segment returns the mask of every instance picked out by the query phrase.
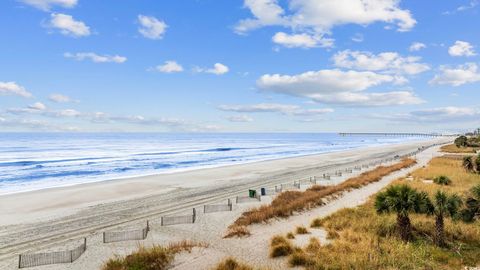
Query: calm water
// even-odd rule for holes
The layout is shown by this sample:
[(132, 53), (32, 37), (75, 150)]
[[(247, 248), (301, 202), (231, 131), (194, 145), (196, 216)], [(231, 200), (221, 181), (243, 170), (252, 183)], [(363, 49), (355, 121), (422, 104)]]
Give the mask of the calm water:
[(377, 145), (424, 139), (412, 137), (363, 137), (359, 136), (343, 137), (333, 134), (324, 133), (310, 134), (166, 134), (119, 133), (100, 134), (40, 133), (0, 133), (0, 195), (5, 194), (45, 188), (136, 176), (212, 167), (328, 152)]

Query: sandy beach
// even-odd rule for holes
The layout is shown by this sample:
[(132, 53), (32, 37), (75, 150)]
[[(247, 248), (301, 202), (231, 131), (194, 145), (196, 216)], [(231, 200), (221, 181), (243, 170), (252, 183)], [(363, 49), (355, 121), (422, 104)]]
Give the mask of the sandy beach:
[[(264, 225), (252, 226), (253, 235), (247, 239), (222, 239), (225, 229), (242, 211), (254, 206), (269, 202), (271, 198), (263, 196), (261, 202), (234, 205), (234, 211), (210, 214), (199, 213), (196, 224), (161, 227), (159, 221), (161, 216), (176, 213), (188, 212), (194, 207), (200, 208), (205, 204), (221, 202), (239, 195), (245, 195), (248, 188), (270, 187), (283, 183), (290, 183), (296, 180), (329, 173), (364, 163), (404, 154), (429, 144), (450, 141), (445, 138), (383, 146), (379, 146), (331, 153), (198, 170), (109, 181), (0, 196), (0, 269), (15, 269), (17, 264), (16, 257), (19, 253), (53, 250), (60, 250), (84, 237), (88, 238), (88, 247), (86, 253), (72, 264), (44, 266), (30, 269), (98, 269), (106, 259), (115, 254), (125, 254), (138, 246), (138, 240), (108, 244), (101, 243), (101, 231), (114, 228), (136, 228), (149, 219), (153, 229), (142, 243), (146, 245), (165, 244), (171, 241), (188, 239), (206, 242), (211, 247), (197, 249), (191, 254), (180, 254), (175, 262), (175, 269), (196, 269), (208, 269), (225, 256), (234, 255), (244, 260), (281, 270), (285, 262), (268, 260), (268, 240), (272, 234), (285, 232), (300, 224), (308, 224), (313, 217), (326, 215), (344, 207), (357, 205), (394, 179), (403, 175), (417, 167), (425, 165), (433, 156), (438, 155), (438, 147), (430, 148), (417, 156), (418, 165), (391, 175), (379, 182), (345, 194), (342, 198), (315, 210), (291, 218), (285, 221)], [(355, 171), (342, 177), (332, 178), (329, 184), (337, 183), (361, 172)]]

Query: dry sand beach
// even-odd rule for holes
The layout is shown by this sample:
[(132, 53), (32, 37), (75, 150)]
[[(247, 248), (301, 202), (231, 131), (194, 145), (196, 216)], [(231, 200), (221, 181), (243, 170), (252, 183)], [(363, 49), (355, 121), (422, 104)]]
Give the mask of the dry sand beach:
[[(115, 254), (123, 255), (135, 249), (138, 245), (165, 244), (169, 242), (187, 239), (206, 242), (209, 248), (195, 248), (193, 252), (177, 255), (173, 269), (209, 269), (222, 258), (231, 255), (256, 265), (279, 269), (285, 268), (285, 261), (268, 259), (268, 240), (275, 234), (288, 232), (298, 225), (308, 225), (313, 217), (325, 216), (341, 208), (358, 205), (391, 181), (425, 164), (434, 156), (439, 155), (437, 146), (417, 154), (418, 165), (389, 175), (378, 182), (350, 192), (326, 205), (281, 221), (275, 221), (267, 225), (256, 225), (251, 228), (252, 236), (245, 239), (222, 239), (226, 229), (245, 209), (271, 201), (270, 196), (262, 197), (262, 201), (256, 203), (234, 204), (232, 212), (204, 214), (198, 211), (197, 223), (164, 227), (160, 226), (160, 217), (169, 214), (190, 212), (193, 207), (200, 209), (204, 204), (219, 203), (239, 195), (245, 195), (248, 188), (270, 187), (283, 183), (290, 183), (297, 179), (329, 173), (364, 163), (407, 153), (429, 144), (450, 141), (443, 138), (384, 146), (379, 146), (339, 152), (199, 170), (110, 181), (8, 195), (0, 197), (0, 269), (17, 269), (18, 253), (63, 250), (78, 243), (82, 237), (87, 237), (88, 245), (87, 251), (75, 263), (37, 267), (29, 269), (99, 269), (103, 262)], [(141, 228), (148, 218), (151, 225), (151, 230), (146, 240), (103, 244), (101, 232), (117, 228)], [(331, 179), (330, 184), (340, 182), (360, 172), (355, 172)], [(313, 233), (322, 239), (323, 232), (319, 230)], [(299, 244), (304, 240), (298, 238)]]

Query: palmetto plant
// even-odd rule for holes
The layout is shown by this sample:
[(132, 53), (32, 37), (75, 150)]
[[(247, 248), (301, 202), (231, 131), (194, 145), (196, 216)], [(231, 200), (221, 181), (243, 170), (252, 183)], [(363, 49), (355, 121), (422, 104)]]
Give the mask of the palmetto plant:
[(435, 239), (435, 244), (441, 247), (445, 246), (444, 225), (444, 218), (449, 216), (453, 218), (456, 218), (460, 208), (462, 204), (461, 198), (456, 194), (450, 195), (442, 191), (437, 191), (434, 197), (434, 199), (430, 207), (430, 211), (435, 217), (435, 234), (434, 241)]
[(478, 155), (477, 156), (475, 160), (475, 170), (478, 172), (476, 173), (480, 173), (480, 154)]
[(465, 207), (461, 212), (461, 214), (463, 221), (467, 222), (471, 222), (477, 218), (480, 214), (480, 185), (477, 185), (471, 189), (472, 196), (467, 198), (466, 202), (465, 203)]
[(468, 172), (473, 172), (475, 167), (472, 156), (468, 156), (463, 158), (463, 168)]
[(397, 217), (397, 226), (402, 240), (407, 241), (412, 240), (411, 224), (409, 216), (410, 213), (427, 213), (429, 210), (431, 205), (427, 195), (425, 192), (418, 192), (407, 185), (394, 185), (396, 186), (391, 186), (385, 191), (380, 193), (376, 196), (375, 205), (376, 210), (378, 214), (387, 213), (396, 213)]

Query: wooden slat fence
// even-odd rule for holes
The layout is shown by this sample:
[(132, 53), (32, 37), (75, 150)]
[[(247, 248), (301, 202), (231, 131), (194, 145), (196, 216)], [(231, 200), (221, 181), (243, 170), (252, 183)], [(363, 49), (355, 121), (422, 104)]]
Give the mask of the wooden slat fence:
[(161, 217), (161, 226), (175, 225), (178, 224), (191, 224), (195, 223), (196, 219), (196, 210), (194, 207), (191, 215), (171, 216), (167, 216)]
[(111, 231), (103, 232), (103, 243), (107, 243), (124, 241), (135, 240), (145, 240), (150, 230), (149, 221), (147, 221), (146, 227), (142, 229), (133, 230), (125, 231)]
[(204, 213), (208, 213), (224, 211), (232, 211), (233, 207), (232, 203), (230, 199), (228, 199), (227, 204), (220, 204), (204, 205)]
[(30, 254), (23, 254), (19, 255), (19, 260), (18, 267), (21, 268), (32, 267), (44, 265), (56, 264), (67, 263), (71, 263), (78, 259), (86, 250), (87, 246), (86, 243), (86, 239), (85, 237), (83, 243), (77, 247), (71, 250), (51, 252)]

